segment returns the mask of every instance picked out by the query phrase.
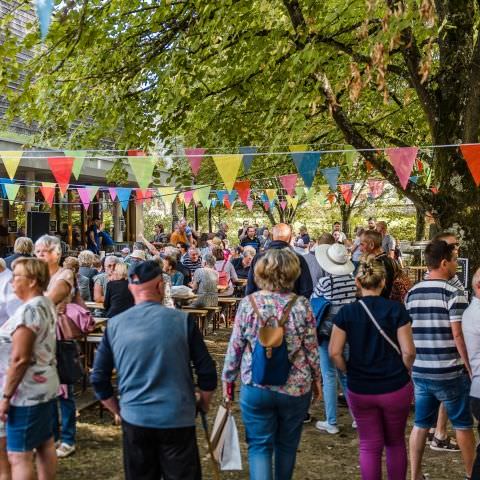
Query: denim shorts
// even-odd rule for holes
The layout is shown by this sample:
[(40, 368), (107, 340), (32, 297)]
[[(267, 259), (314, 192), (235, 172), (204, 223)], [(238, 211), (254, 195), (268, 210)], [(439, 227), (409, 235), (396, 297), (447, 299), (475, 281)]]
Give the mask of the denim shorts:
[(415, 389), (415, 426), (422, 429), (434, 427), (437, 419), (439, 404), (443, 403), (454, 429), (463, 430), (469, 429), (473, 427), (473, 421), (471, 413), (469, 399), (470, 381), (467, 374), (463, 374), (456, 378), (448, 380), (434, 380), (418, 378), (413, 378)]
[(8, 413), (8, 419), (6, 424), (7, 442), (7, 452), (28, 452), (38, 447), (53, 437), (53, 404), (54, 400), (32, 406), (19, 407), (17, 406), (10, 406)]

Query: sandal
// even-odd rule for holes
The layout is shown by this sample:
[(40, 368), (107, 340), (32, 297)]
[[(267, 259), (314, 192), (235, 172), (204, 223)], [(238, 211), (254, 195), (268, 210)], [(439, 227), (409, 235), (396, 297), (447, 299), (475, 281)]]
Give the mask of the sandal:
[(460, 450), (457, 443), (455, 442), (449, 437), (443, 440), (441, 440), (434, 436), (430, 444), (430, 449), (437, 451), (455, 452), (459, 452)]

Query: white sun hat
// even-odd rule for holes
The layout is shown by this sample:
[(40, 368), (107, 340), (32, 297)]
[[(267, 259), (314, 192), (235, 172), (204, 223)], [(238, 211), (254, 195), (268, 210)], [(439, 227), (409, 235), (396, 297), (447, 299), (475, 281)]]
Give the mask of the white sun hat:
[(317, 261), (323, 270), (332, 275), (344, 275), (351, 274), (355, 268), (353, 264), (349, 259), (348, 253), (345, 246), (341, 244), (336, 243), (331, 245), (323, 244), (316, 247), (315, 254)]

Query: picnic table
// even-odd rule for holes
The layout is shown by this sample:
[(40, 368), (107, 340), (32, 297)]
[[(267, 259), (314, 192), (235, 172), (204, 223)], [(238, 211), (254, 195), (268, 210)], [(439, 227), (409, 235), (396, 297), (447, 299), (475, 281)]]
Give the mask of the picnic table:
[(86, 300), (85, 304), (87, 308), (92, 309), (99, 309), (103, 310), (104, 308), (104, 304), (99, 302), (87, 301)]

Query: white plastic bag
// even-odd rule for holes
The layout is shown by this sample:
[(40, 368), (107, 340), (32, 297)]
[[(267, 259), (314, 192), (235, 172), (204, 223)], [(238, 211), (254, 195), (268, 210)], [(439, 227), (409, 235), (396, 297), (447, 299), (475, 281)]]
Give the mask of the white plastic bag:
[(229, 412), (225, 428), (225, 433), (223, 447), (220, 459), (220, 466), (221, 470), (242, 470), (241, 454), (238, 433), (234, 417)]

